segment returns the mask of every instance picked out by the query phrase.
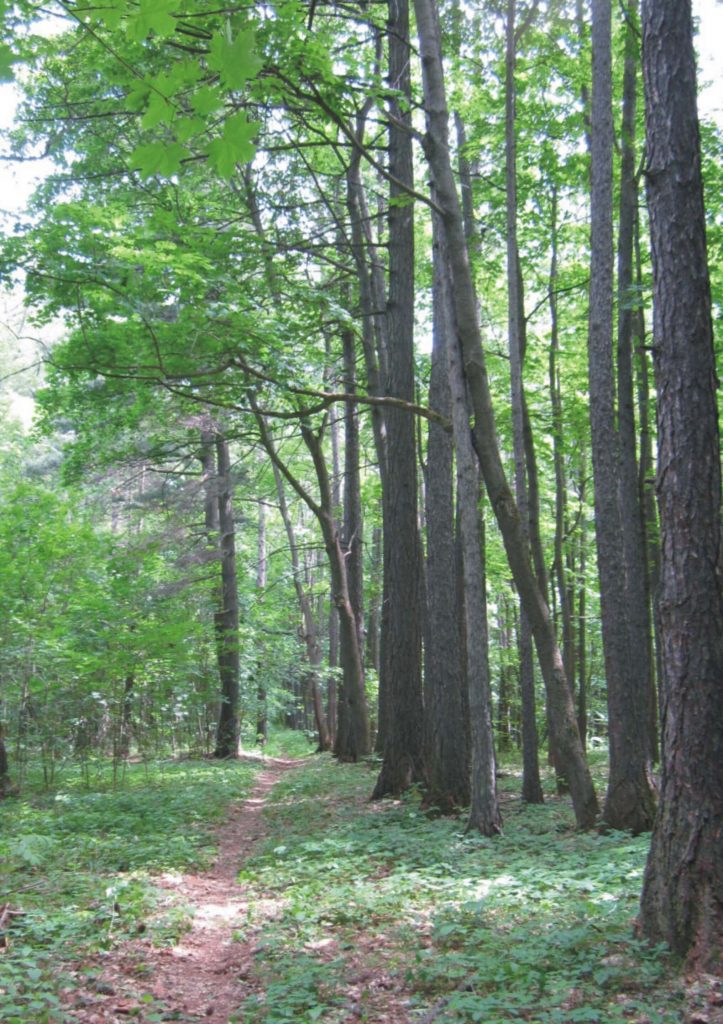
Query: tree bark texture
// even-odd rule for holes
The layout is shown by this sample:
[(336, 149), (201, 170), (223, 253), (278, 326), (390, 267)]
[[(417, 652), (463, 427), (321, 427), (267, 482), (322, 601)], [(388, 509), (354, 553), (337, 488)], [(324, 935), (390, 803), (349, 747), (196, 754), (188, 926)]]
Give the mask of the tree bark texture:
[[(469, 803), (469, 756), (465, 730), (466, 700), (464, 696), (465, 678), (462, 663), (461, 610), (458, 605), (457, 561), (455, 547), (454, 464), (453, 438), (440, 424), (430, 422), (427, 450), (426, 518), (428, 627), (425, 648), (425, 711), (428, 777), (427, 803), (445, 815)], [(441, 296), (443, 285), (440, 246), (437, 238), (433, 248), (434, 274), (433, 338), (429, 402), (431, 408), (448, 418), (451, 410), (446, 348), (450, 330)]]
[(462, 215), (449, 153), (448, 118), (437, 11), (434, 0), (415, 0), (421, 54), (427, 127), (425, 150), (435, 189), (435, 202), (444, 226), (453, 282), (454, 305), (465, 376), (471, 397), (474, 416), (473, 439), (492, 507), (502, 534), (509, 563), (521, 597), (529, 616), (545, 681), (555, 738), (569, 778), (578, 827), (588, 828), (594, 824), (598, 811), (597, 799), (581, 746), (570, 693), (549, 610), (537, 583), (521, 527), (519, 513), (505, 476), (498, 444), (495, 420), (481, 339), (474, 288), (468, 258)]
[(589, 385), (596, 535), (602, 630), (607, 692), (610, 761), (609, 778), (603, 818), (613, 828), (642, 832), (651, 828), (655, 807), (647, 745), (647, 700), (648, 672), (639, 665), (643, 655), (634, 651), (630, 620), (640, 612), (626, 606), (631, 594), (627, 585), (629, 545), (623, 538), (621, 567), (621, 538), (625, 536), (620, 507), (622, 479), (619, 435), (615, 423), (613, 354), (612, 350), (613, 328), (613, 138), (611, 58), (611, 0), (592, 0), (592, 40), (593, 60), (591, 156), (592, 178), (591, 201), (591, 270), (589, 336)]
[(489, 837), (501, 832), (502, 823), (496, 788), (496, 764), (492, 723), (492, 707), (488, 647), (486, 586), (478, 506), (480, 498), (479, 468), (472, 444), (469, 426), (469, 408), (460, 347), (454, 324), (451, 281), (443, 232), (439, 230), (442, 268), (439, 297), (445, 320), (449, 325), (446, 349), (456, 458), (459, 523), (463, 586), (462, 591), (465, 631), (465, 646), (470, 745), (470, 807), (467, 827)]
[(235, 526), (232, 501), (232, 489), (230, 455), (228, 441), (223, 435), (217, 432), (214, 438), (215, 443), (218, 489), (218, 514), (219, 546), (221, 562), (221, 607), (217, 615), (218, 660), (221, 682), (221, 700), (214, 755), (220, 758), (237, 756), (239, 749), (240, 728), (239, 715), (239, 613), (235, 543)]
[[(425, 781), (424, 750), (424, 721), (421, 668), (422, 599), (421, 571), (422, 561), (418, 526), (415, 431), (414, 418), (404, 411), (390, 408), (385, 415), (387, 459), (390, 470), (383, 492), (384, 578), (381, 636), (381, 686), (388, 702), (383, 764), (372, 797), (376, 798), (399, 793), (415, 783)], [(384, 394), (414, 402), (414, 208), (403, 185), (414, 184), (411, 126), (411, 99), (403, 103), (396, 94), (389, 99), (389, 170), (392, 177), (388, 218), (389, 289), (387, 300), (387, 376)], [(409, 9), (407, 0), (389, 0), (388, 9), (389, 86), (404, 97), (411, 98), (411, 78), (409, 36)]]
[(657, 480), (661, 528), (661, 584), (659, 610), (662, 647), (663, 753), (660, 804), (645, 876), (641, 907), (641, 929), (653, 941), (664, 940), (678, 953), (717, 973), (723, 972), (723, 715), (723, 564), (721, 548), (721, 476), (715, 369), (696, 100), (696, 80), (690, 0), (643, 0), (642, 11), (647, 148), (647, 185), (652, 247), (654, 295), (654, 364), (658, 398), (657, 413), (659, 450)]

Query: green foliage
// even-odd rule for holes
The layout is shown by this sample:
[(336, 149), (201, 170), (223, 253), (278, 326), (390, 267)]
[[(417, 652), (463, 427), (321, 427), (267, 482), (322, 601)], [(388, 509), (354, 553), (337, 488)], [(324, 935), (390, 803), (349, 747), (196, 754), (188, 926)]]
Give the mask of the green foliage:
[[(494, 1024), (520, 1019), (549, 1024), (595, 1020), (622, 1024), (634, 1013), (664, 1024), (679, 1020), (679, 993), (668, 980), (673, 965), (662, 949), (645, 946), (633, 937), (632, 928), (648, 840), (617, 833), (598, 836), (575, 833), (570, 807), (553, 798), (541, 807), (523, 806), (512, 793), (505, 799), (505, 835), (492, 839), (462, 834), (454, 821), (427, 818), (414, 797), (371, 807), (366, 801), (371, 776), (365, 766), (341, 766), (320, 758), (288, 774), (276, 788), (267, 816), (273, 832), (263, 851), (248, 862), (240, 877), (250, 893), (283, 902), (283, 911), (268, 922), (259, 921), (251, 908), (244, 936), (265, 952), (256, 973), (265, 994), (245, 1001), (238, 1019), (267, 1024), (294, 1019), (337, 1021), (341, 1006), (350, 1009), (348, 989), (362, 964), (370, 978), (402, 973), (420, 1015), (433, 1005), (440, 1021)], [(353, 1009), (358, 1016), (374, 1015), (374, 986), (355, 990)]]
[(175, 943), (189, 924), (188, 910), (153, 885), (153, 875), (168, 870), (200, 870), (208, 866), (214, 854), (210, 828), (221, 819), (228, 804), (246, 795), (258, 766), (247, 763), (191, 761), (128, 765), (122, 786), (114, 783), (113, 765), (99, 761), (92, 790), (88, 790), (88, 773), (77, 765), (67, 768), (62, 789), (0, 804), (0, 906), (9, 902), (17, 912), (4, 936), (7, 943), (0, 960), (0, 1018), (8, 1024), (67, 1020), (58, 1000), (58, 988), (73, 981), (63, 975), (71, 962), (137, 934), (139, 925), (155, 944)]

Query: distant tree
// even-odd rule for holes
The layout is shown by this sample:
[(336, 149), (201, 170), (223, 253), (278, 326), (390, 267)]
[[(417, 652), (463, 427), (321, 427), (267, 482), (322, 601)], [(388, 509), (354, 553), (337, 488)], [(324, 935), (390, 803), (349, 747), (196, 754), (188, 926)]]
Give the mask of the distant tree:
[(721, 474), (715, 367), (696, 99), (696, 77), (690, 0), (643, 0), (642, 11), (647, 148), (646, 175), (652, 245), (654, 288), (654, 363), (658, 397), (658, 493), (661, 527), (661, 573), (659, 606), (662, 664), (663, 737), (660, 805), (645, 876), (641, 907), (641, 931), (653, 941), (665, 941), (676, 951), (717, 972), (723, 971), (723, 772), (723, 553), (721, 549)]

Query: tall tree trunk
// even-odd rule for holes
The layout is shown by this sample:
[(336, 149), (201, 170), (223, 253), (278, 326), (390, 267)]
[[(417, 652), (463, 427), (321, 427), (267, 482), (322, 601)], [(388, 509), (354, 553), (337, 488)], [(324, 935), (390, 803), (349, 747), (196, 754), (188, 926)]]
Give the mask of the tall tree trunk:
[(204, 516), (207, 541), (214, 557), (220, 561), (220, 579), (213, 589), (215, 642), (221, 692), (214, 755), (221, 758), (237, 755), (239, 744), (239, 706), (238, 601), (235, 559), (235, 530), (231, 498), (230, 468), (227, 442), (210, 422), (201, 429), (201, 444), (199, 453), (204, 491)]
[[(339, 688), (336, 670), (339, 666), (339, 621), (337, 609), (330, 590), (328, 625), (328, 665), (330, 669), (327, 688), (327, 719), (332, 750), (336, 750), (340, 718), (344, 717), (345, 707), (339, 699)], [(341, 508), (341, 485), (339, 423), (336, 409), (332, 409), (329, 418), (329, 428), (331, 452), (331, 484), (332, 506), (335, 510)]]
[[(516, 101), (516, 0), (507, 0), (506, 35), (505, 135), (506, 139), (506, 197), (508, 312), (508, 340), (510, 359), (510, 378), (516, 499), (521, 522), (521, 529), (529, 547), (530, 503), (528, 499), (527, 463), (530, 444), (526, 444), (526, 430), (525, 401), (523, 387), (524, 333), (525, 329), (522, 287), (517, 237)], [(524, 607), (521, 607), (518, 640), (523, 730), (523, 774), (522, 797), (526, 803), (543, 803), (543, 796), (539, 773), (532, 636), (529, 619)]]
[[(262, 500), (258, 502), (257, 558), (256, 585), (259, 594), (263, 594), (267, 579), (266, 521), (266, 507)], [(264, 667), (262, 659), (257, 662), (256, 672), (258, 676), (257, 683), (257, 706), (256, 741), (258, 745), (264, 745), (268, 738), (268, 720), (266, 687), (263, 679)]]
[[(595, 515), (602, 630), (606, 674), (610, 757), (609, 781), (603, 815), (605, 821), (614, 828), (631, 830), (635, 834), (651, 829), (655, 808), (649, 758), (647, 704), (648, 670), (641, 663), (645, 654), (633, 649), (647, 642), (631, 630), (632, 617), (638, 625), (641, 609), (628, 608), (628, 601), (643, 597), (628, 584), (637, 567), (628, 565), (628, 558), (634, 559), (634, 546), (626, 528), (635, 512), (624, 523), (621, 511), (621, 494), (627, 479), (622, 470), (620, 435), (615, 426), (613, 352), (613, 258), (612, 175), (613, 135), (611, 57), (611, 0), (592, 0), (592, 37), (593, 59), (592, 110), (591, 272), (589, 340), (589, 385), (593, 470), (595, 489)], [(623, 558), (622, 572), (620, 567), (621, 537)], [(636, 499), (627, 494), (628, 505)], [(627, 456), (635, 461), (635, 450)], [(636, 486), (634, 473), (630, 485)]]
[[(651, 415), (650, 411), (649, 358), (645, 343), (646, 331), (643, 305), (639, 301), (635, 314), (637, 404), (638, 408), (640, 445), (638, 471), (638, 496), (645, 546), (647, 600), (652, 619), (652, 631), (649, 637), (649, 656), (651, 669), (650, 716), (651, 758), (655, 764), (660, 760), (659, 740), (660, 716), (657, 682), (661, 677), (659, 630), (657, 611), (657, 598), (659, 591), (659, 541), (655, 489), (653, 447), (650, 423)], [(636, 212), (634, 240), (636, 285), (639, 296), (642, 291), (642, 259), (640, 251), (640, 219)]]
[(448, 118), (437, 11), (434, 0), (414, 0), (421, 52), (427, 127), (425, 150), (435, 185), (435, 201), (443, 221), (453, 281), (454, 304), (465, 375), (472, 400), (474, 415), (473, 439), (492, 507), (498, 522), (513, 575), (530, 620), (546, 687), (555, 737), (570, 785), (578, 827), (589, 828), (594, 824), (598, 811), (597, 799), (581, 745), (569, 689), (549, 610), (536, 579), (520, 525), (520, 517), (503, 470), (478, 320), (476, 299), (468, 259), (463, 221), (449, 155)]
[[(466, 684), (462, 663), (461, 610), (458, 606), (457, 562), (455, 548), (454, 465), (453, 438), (440, 424), (430, 422), (427, 451), (426, 519), (427, 543), (427, 611), (428, 625), (425, 647), (425, 712), (428, 776), (427, 803), (445, 815), (468, 804), (470, 794), (469, 756), (465, 726), (466, 704), (463, 688)], [(447, 354), (451, 325), (445, 312), (449, 302), (443, 300), (444, 282), (439, 240), (435, 239), (433, 251), (434, 275), (433, 338), (429, 400), (429, 407), (449, 418), (451, 409)]]
[(221, 701), (214, 756), (219, 758), (234, 757), (238, 755), (240, 736), (239, 705), (239, 612), (235, 544), (235, 526), (233, 513), (231, 471), (229, 448), (226, 438), (217, 432), (215, 437), (218, 489), (218, 507), (219, 545), (221, 560), (221, 587), (222, 603), (217, 622), (219, 672), (221, 679)]
[[(569, 578), (565, 547), (565, 540), (568, 527), (567, 504), (567, 482), (564, 463), (564, 447), (562, 401), (558, 360), (560, 347), (557, 302), (558, 270), (557, 193), (553, 184), (551, 215), (551, 249), (549, 283), (550, 333), (549, 360), (549, 385), (553, 435), (553, 456), (555, 487), (555, 527), (553, 573), (558, 593), (562, 629), (563, 659), (567, 679), (573, 696), (576, 690), (576, 668), (574, 615), (574, 582)], [(582, 743), (585, 748), (585, 734), (580, 730)]]
[(487, 607), (482, 542), (478, 509), (480, 497), (479, 468), (470, 437), (468, 401), (460, 347), (455, 325), (449, 260), (443, 231), (438, 223), (439, 269), (439, 285), (436, 295), (439, 305), (438, 316), (445, 328), (448, 375), (457, 472), (458, 518), (463, 581), (462, 598), (464, 616), (467, 693), (470, 745), (470, 809), (467, 828), (489, 836), (501, 832), (501, 817), (497, 798), (488, 643)]
[[(389, 704), (382, 766), (372, 798), (399, 793), (415, 783), (425, 781), (424, 750), (424, 720), (421, 673), (422, 589), (420, 572), (422, 564), (418, 527), (415, 435), (415, 420), (404, 411), (389, 408), (385, 416), (387, 452), (389, 471), (383, 492), (384, 582), (381, 640), (381, 689), (386, 691)], [(411, 79), (409, 35), (409, 10), (407, 0), (392, 0), (388, 5), (389, 82), (393, 93), (389, 101), (389, 169), (392, 179), (388, 220), (389, 286), (387, 305), (388, 370), (384, 394), (414, 402), (414, 205), (408, 201), (407, 188), (413, 185), (413, 160), (411, 126)]]
[(658, 492), (661, 528), (661, 588), (659, 612), (662, 647), (664, 724), (661, 796), (644, 883), (641, 907), (642, 930), (653, 941), (664, 940), (678, 953), (719, 974), (723, 969), (723, 777), (723, 554), (721, 542), (721, 457), (716, 398), (716, 377), (696, 101), (696, 77), (690, 0), (643, 0), (643, 63), (646, 101), (647, 185), (652, 247), (654, 318), (654, 362), (658, 399)]

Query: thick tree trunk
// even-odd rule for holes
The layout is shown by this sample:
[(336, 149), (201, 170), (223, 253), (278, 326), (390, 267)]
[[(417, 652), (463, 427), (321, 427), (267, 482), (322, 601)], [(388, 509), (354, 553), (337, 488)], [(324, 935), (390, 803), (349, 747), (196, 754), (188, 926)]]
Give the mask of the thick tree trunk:
[(569, 779), (578, 827), (588, 828), (594, 824), (598, 811), (597, 799), (581, 746), (570, 693), (549, 610), (537, 583), (520, 525), (520, 517), (505, 476), (498, 444), (496, 428), (477, 314), (477, 305), (468, 259), (462, 215), (449, 156), (448, 119), (437, 10), (433, 0), (415, 0), (422, 64), (427, 126), (425, 149), (435, 186), (435, 200), (443, 221), (453, 280), (454, 304), (465, 375), (472, 400), (474, 415), (473, 439), (492, 507), (502, 534), (509, 563), (521, 597), (529, 616), (545, 681), (555, 739)]
[(665, 940), (676, 952), (713, 971), (723, 974), (723, 774), (723, 560), (721, 546), (721, 476), (715, 368), (696, 101), (696, 77), (690, 0), (643, 0), (643, 62), (646, 102), (647, 174), (654, 280), (654, 361), (658, 398), (658, 493), (661, 527), (661, 588), (659, 608), (662, 647), (664, 724), (661, 796), (644, 883), (641, 908), (642, 931), (653, 941)]
[[(387, 454), (389, 470), (383, 493), (384, 583), (381, 637), (381, 690), (385, 691), (388, 704), (382, 767), (373, 794), (374, 799), (402, 792), (412, 784), (425, 781), (424, 750), (424, 720), (421, 671), (422, 591), (420, 572), (422, 564), (418, 527), (415, 432), (414, 418), (404, 411), (389, 408), (385, 416)], [(405, 187), (413, 185), (413, 161), (411, 127), (411, 80), (409, 36), (409, 10), (407, 0), (391, 0), (388, 6), (389, 79), (391, 88), (409, 100), (404, 103), (396, 93), (389, 99), (389, 169), (392, 179), (388, 219), (389, 289), (387, 305), (388, 370), (384, 394), (414, 402), (414, 209)]]
[(462, 354), (454, 324), (454, 314), (446, 248), (440, 231), (441, 264), (442, 268), (440, 296), (441, 309), (445, 311), (444, 320), (451, 325), (447, 335), (447, 360), (456, 458), (459, 517), (459, 535), (462, 559), (463, 599), (470, 748), (470, 809), (467, 828), (488, 836), (500, 833), (502, 822), (497, 798), (488, 643), (487, 604), (478, 507), (480, 495), (479, 469), (470, 437), (468, 400), (462, 364)]
[[(427, 603), (428, 625), (425, 648), (425, 712), (428, 778), (427, 803), (445, 815), (469, 803), (469, 757), (465, 728), (466, 702), (463, 689), (466, 684), (462, 663), (461, 610), (458, 606), (457, 560), (455, 551), (454, 462), (453, 438), (441, 425), (430, 422), (427, 451), (426, 518), (427, 532)], [(434, 300), (433, 339), (429, 401), (430, 408), (449, 418), (451, 409), (447, 359), (447, 346), (451, 327), (445, 314), (440, 246), (437, 238), (434, 245)]]
[[(628, 581), (635, 568), (627, 566), (627, 558), (634, 555), (634, 546), (625, 529), (621, 513), (621, 490), (624, 485), (619, 436), (615, 423), (613, 351), (613, 265), (612, 172), (613, 136), (611, 58), (611, 0), (592, 0), (593, 85), (592, 98), (591, 284), (590, 289), (589, 356), (589, 384), (593, 471), (595, 486), (595, 517), (602, 629), (607, 688), (610, 771), (603, 818), (612, 828), (629, 829), (636, 834), (651, 828), (654, 816), (655, 801), (648, 753), (646, 699), (649, 676), (646, 666), (640, 667), (645, 654), (633, 649), (633, 643), (639, 646), (642, 639), (631, 632), (631, 620), (639, 621), (640, 609), (627, 608), (632, 596)], [(621, 572), (621, 537), (623, 561)]]

